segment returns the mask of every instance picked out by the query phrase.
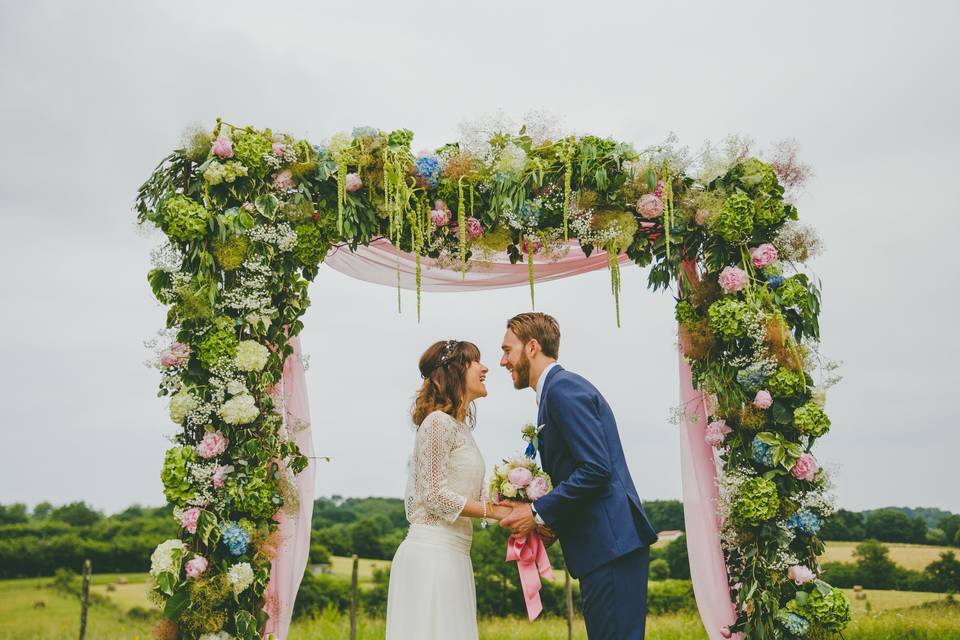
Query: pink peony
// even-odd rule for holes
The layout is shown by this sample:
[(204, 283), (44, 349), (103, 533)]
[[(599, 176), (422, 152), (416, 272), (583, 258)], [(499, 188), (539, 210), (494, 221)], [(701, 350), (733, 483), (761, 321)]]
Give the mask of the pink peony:
[(751, 259), (754, 267), (759, 268), (763, 268), (777, 261), (778, 257), (778, 252), (772, 244), (766, 243), (750, 250)]
[(449, 223), (451, 216), (450, 211), (444, 207), (442, 202), (438, 201), (437, 208), (431, 211), (431, 221), (437, 228), (445, 226)]
[(275, 175), (273, 183), (273, 188), (280, 190), (288, 190), (293, 189), (295, 185), (291, 170), (285, 170)]
[(229, 466), (219, 465), (212, 476), (212, 480), (213, 486), (217, 489), (223, 488), (226, 476), (233, 468)]
[(208, 567), (208, 561), (203, 556), (196, 556), (188, 561), (185, 566), (185, 571), (188, 577), (195, 579), (204, 573)]
[(761, 409), (768, 409), (772, 404), (773, 400), (771, 394), (766, 390), (759, 390), (757, 393), (753, 401), (754, 406)]
[(285, 145), (282, 143), (274, 142), (272, 145), (272, 153), (276, 156), (283, 156), (285, 149)]
[(719, 284), (726, 294), (742, 290), (746, 285), (748, 280), (746, 272), (736, 267), (728, 266), (723, 269), (719, 275)]
[(794, 565), (788, 568), (788, 577), (795, 582), (796, 585), (801, 585), (805, 583), (812, 582), (816, 577), (815, 573), (810, 569), (803, 565)]
[(354, 173), (348, 173), (345, 178), (345, 187), (346, 191), (350, 192), (354, 192), (358, 190), (362, 187), (362, 179), (358, 174)]
[(192, 534), (196, 533), (198, 518), (200, 514), (200, 509), (196, 507), (193, 507), (184, 511), (180, 515), (180, 522), (183, 528)]
[(221, 136), (214, 141), (211, 151), (221, 159), (232, 158), (234, 154), (232, 146), (232, 142), (229, 138)]
[(208, 459), (216, 457), (225, 451), (229, 442), (227, 438), (219, 431), (205, 433), (204, 437), (197, 447), (198, 454), (203, 458)]
[[(543, 242), (540, 238), (534, 237), (533, 239), (528, 241), (527, 239), (523, 240), (522, 245), (522, 254), (527, 255), (529, 251), (534, 254), (538, 253), (542, 250), (543, 246)], [(530, 243), (528, 246), (528, 242)]]
[(161, 354), (160, 362), (163, 367), (167, 368), (175, 366), (180, 366), (184, 364), (188, 361), (190, 353), (190, 346), (175, 341), (170, 347)]
[(483, 234), (482, 226), (479, 220), (473, 217), (466, 218), (467, 233), (469, 238), (473, 240), (480, 238)]
[(518, 467), (509, 471), (507, 477), (510, 483), (517, 487), (526, 487), (533, 480), (533, 475), (531, 471), (524, 467)]
[(665, 186), (663, 180), (658, 180), (655, 188), (654, 195), (659, 198), (662, 198)]
[(819, 465), (815, 458), (810, 453), (803, 453), (795, 463), (790, 473), (798, 480), (812, 481), (819, 467)]
[(657, 217), (663, 213), (664, 207), (663, 200), (655, 194), (644, 194), (639, 200), (636, 205), (639, 214), (645, 218), (653, 218)]
[(725, 439), (726, 435), (732, 432), (732, 430), (723, 420), (719, 420), (710, 423), (706, 428), (705, 437), (705, 441), (711, 446), (716, 448), (722, 445)]
[(526, 489), (526, 495), (529, 500), (534, 501), (542, 497), (548, 493), (548, 484), (545, 478), (539, 476), (532, 479), (532, 480)]

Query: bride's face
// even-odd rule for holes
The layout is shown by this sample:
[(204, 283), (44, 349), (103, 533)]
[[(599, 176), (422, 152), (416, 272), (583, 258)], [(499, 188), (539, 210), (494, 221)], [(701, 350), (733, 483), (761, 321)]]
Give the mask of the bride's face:
[(485, 386), (485, 380), (488, 369), (484, 364), (479, 361), (474, 361), (469, 366), (466, 372), (466, 395), (469, 399), (468, 401), (487, 396), (487, 390)]

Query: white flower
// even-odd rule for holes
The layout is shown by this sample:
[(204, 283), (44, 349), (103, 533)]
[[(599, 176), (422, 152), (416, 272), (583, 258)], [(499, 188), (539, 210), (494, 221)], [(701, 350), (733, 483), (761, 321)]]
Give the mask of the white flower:
[(243, 340), (238, 345), (235, 360), (236, 367), (244, 371), (261, 371), (265, 366), (270, 354), (269, 350), (258, 342), (254, 340)]
[(224, 403), (220, 410), (220, 415), (224, 421), (229, 424), (236, 425), (248, 424), (257, 418), (260, 412), (256, 405), (255, 400), (250, 394), (244, 393), (232, 398)]
[(247, 393), (247, 389), (243, 382), (235, 380), (230, 380), (227, 384), (227, 392), (232, 395), (237, 395)]
[[(150, 574), (156, 576), (164, 572), (170, 572), (176, 575), (179, 574), (180, 561), (186, 549), (184, 542), (178, 539), (169, 539), (158, 545), (151, 557), (151, 565)], [(174, 559), (175, 551), (177, 556)]]
[(512, 142), (510, 142), (501, 152), (496, 168), (505, 173), (519, 173), (524, 169), (527, 159), (526, 153), (523, 149)]
[(171, 397), (169, 405), (169, 414), (171, 419), (178, 424), (182, 423), (186, 416), (196, 408), (198, 404), (197, 400), (184, 387), (180, 391)]
[(245, 562), (232, 565), (227, 573), (227, 577), (233, 589), (234, 593), (239, 594), (247, 588), (253, 583), (254, 575), (251, 565)]
[(509, 481), (504, 481), (500, 487), (500, 492), (504, 497), (511, 498), (516, 497), (517, 493), (517, 487)]
[(234, 636), (231, 635), (225, 631), (221, 630), (220, 632), (204, 634), (199, 637), (199, 640), (234, 640)]

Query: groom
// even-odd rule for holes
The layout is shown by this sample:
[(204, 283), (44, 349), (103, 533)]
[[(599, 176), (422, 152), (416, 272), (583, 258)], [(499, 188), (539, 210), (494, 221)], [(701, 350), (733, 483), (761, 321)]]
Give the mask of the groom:
[(547, 538), (555, 531), (571, 575), (579, 578), (585, 624), (590, 640), (643, 640), (645, 629), (649, 547), (658, 537), (645, 514), (628, 470), (612, 410), (598, 390), (582, 377), (557, 365), (560, 334), (558, 322), (544, 313), (523, 313), (508, 320), (500, 365), (510, 372), (516, 389), (534, 388), (538, 404), (539, 451), (543, 469), (553, 478), (554, 490), (532, 503), (515, 503), (513, 512), (499, 523), (521, 537), (538, 528)]

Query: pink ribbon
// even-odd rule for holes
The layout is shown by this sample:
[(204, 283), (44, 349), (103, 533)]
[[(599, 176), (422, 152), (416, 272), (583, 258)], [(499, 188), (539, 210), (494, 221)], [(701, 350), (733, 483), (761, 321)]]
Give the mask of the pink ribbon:
[(542, 587), (540, 576), (553, 580), (553, 574), (546, 548), (537, 532), (533, 531), (524, 538), (510, 537), (507, 542), (506, 561), (516, 561), (518, 569), (528, 615), (530, 621), (536, 619), (542, 611), (542, 604), (540, 596), (540, 591)]

